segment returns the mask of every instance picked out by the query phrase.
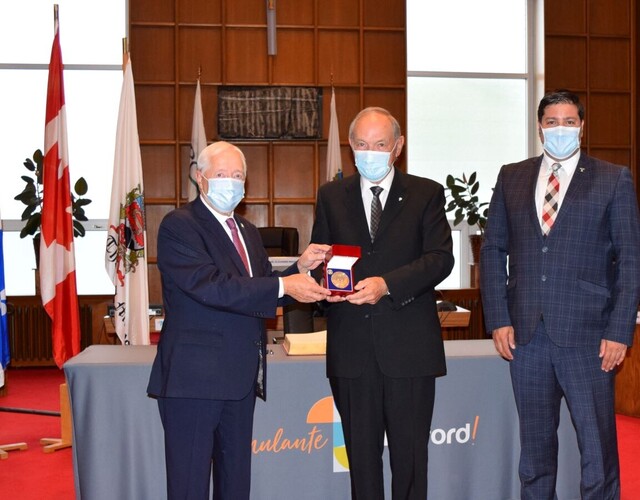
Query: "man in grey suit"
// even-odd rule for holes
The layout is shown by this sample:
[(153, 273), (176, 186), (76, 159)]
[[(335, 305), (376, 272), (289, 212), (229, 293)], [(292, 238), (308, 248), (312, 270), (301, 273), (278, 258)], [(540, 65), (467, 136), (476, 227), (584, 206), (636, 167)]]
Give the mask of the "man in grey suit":
[(384, 108), (366, 108), (355, 117), (349, 130), (349, 140), (354, 153), (358, 174), (326, 184), (318, 191), (316, 214), (311, 240), (315, 244), (340, 244), (361, 246), (362, 257), (354, 265), (354, 293), (346, 297), (330, 297), (327, 315), (327, 373), (336, 405), (341, 417), (350, 469), (352, 496), (353, 500), (382, 500), (384, 496), (382, 457), (385, 433), (388, 440), (392, 478), (392, 499), (397, 500), (425, 500), (427, 493), (427, 451), (435, 392), (435, 378), (446, 373), (445, 359), (434, 289), (450, 273), (454, 263), (451, 234), (444, 209), (445, 199), (443, 187), (434, 181), (406, 174), (392, 166), (405, 144), (397, 120)]
[(541, 100), (538, 110), (538, 130), (545, 151), (542, 156), (502, 167), (493, 193), (481, 256), (481, 289), (487, 330), (491, 332), (497, 351), (509, 362), (520, 425), (521, 455), (519, 469), (522, 499), (554, 499), (557, 470), (557, 431), (561, 398), (565, 397), (576, 430), (581, 456), (581, 495), (583, 499), (618, 499), (620, 495), (619, 469), (614, 406), (614, 369), (623, 362), (627, 348), (632, 342), (640, 290), (640, 227), (637, 199), (629, 169), (590, 157), (579, 150), (584, 124), (584, 108), (575, 94), (562, 90), (548, 94)]

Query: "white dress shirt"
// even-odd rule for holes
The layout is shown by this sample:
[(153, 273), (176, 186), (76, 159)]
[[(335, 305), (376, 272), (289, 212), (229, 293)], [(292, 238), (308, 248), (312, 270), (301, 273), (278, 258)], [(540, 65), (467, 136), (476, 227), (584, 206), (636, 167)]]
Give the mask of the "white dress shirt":
[(559, 183), (558, 206), (559, 211), (579, 160), (581, 152), (579, 150), (575, 155), (562, 161), (557, 161), (548, 156), (546, 152), (544, 153), (537, 180), (535, 195), (536, 208), (539, 221), (542, 228), (542, 211), (544, 204), (544, 199), (546, 192), (548, 180), (553, 170), (552, 165), (556, 163), (560, 163), (561, 167), (556, 173)]

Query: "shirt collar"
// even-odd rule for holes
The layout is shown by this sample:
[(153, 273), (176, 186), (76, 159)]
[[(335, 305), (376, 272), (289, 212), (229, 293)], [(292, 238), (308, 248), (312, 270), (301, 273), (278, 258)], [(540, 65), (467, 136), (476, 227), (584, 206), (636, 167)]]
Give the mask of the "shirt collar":
[(361, 174), (360, 181), (361, 191), (370, 191), (370, 188), (377, 185), (384, 189), (383, 193), (388, 193), (390, 189), (395, 173), (395, 167), (392, 166), (390, 171), (388, 175), (380, 182), (376, 184), (363, 177)]
[(581, 151), (579, 150), (576, 154), (562, 161), (558, 161), (552, 158), (544, 151), (541, 167), (542, 172), (546, 172), (546, 175), (550, 175), (552, 171), (552, 165), (559, 162), (562, 166), (562, 170), (564, 170), (567, 175), (571, 176), (575, 170), (580, 159)]
[(234, 211), (229, 215), (223, 214), (217, 211), (212, 207), (210, 205), (203, 194), (200, 195), (201, 200), (205, 206), (223, 226), (223, 227), (227, 228), (226, 221), (229, 218), (234, 218)]

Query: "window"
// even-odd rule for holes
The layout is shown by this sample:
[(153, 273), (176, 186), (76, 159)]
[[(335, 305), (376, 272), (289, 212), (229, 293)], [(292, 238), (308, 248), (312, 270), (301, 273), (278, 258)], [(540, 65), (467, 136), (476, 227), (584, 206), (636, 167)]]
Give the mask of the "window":
[[(85, 224), (88, 230), (87, 236), (75, 240), (78, 290), (80, 294), (112, 294), (114, 289), (104, 270), (105, 230), (95, 230), (97, 225), (104, 228), (109, 210), (117, 116), (122, 82), (122, 39), (126, 34), (127, 1), (101, 2), (94, 0), (58, 0), (60, 37), (64, 66), (64, 77), (71, 184), (82, 175), (90, 186), (87, 195), (93, 202), (85, 208), (91, 222)], [(32, 0), (28, 2), (9, 2), (3, 6), (4, 25), (0, 33), (0, 108), (3, 112), (0, 121), (0, 135), (3, 139), (3, 181), (0, 185), (0, 213), (3, 219), (6, 285), (7, 295), (32, 295), (35, 291), (34, 269), (35, 261), (31, 238), (20, 239), (18, 233), (22, 225), (20, 220), (24, 205), (13, 199), (25, 186), (20, 176), (27, 172), (21, 164), (37, 149), (43, 149), (48, 68), (53, 38), (53, 9), (50, 1)]]
[[(536, 75), (536, 68), (541, 68), (536, 58), (542, 55), (541, 0), (451, 0), (444, 2), (429, 0), (407, 0), (407, 136), (408, 170), (413, 174), (431, 178), (445, 185), (447, 173), (456, 176), (478, 172), (480, 201), (489, 201), (500, 168), (503, 164), (521, 160), (536, 153), (535, 108), (543, 79)], [(441, 284), (441, 288), (469, 287), (468, 261), (471, 254), (467, 244), (469, 231), (474, 231), (465, 223), (455, 227), (454, 247), (457, 265), (451, 275)]]

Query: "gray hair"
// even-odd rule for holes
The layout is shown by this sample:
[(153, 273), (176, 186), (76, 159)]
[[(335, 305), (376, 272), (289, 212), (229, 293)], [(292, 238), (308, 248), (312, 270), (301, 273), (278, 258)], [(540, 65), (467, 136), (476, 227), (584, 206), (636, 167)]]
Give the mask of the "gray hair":
[(247, 169), (246, 159), (241, 149), (234, 145), (224, 141), (218, 141), (207, 146), (199, 155), (197, 161), (197, 170), (203, 173), (211, 167), (216, 156), (228, 149), (236, 150), (240, 155), (243, 166), (243, 172), (246, 177)]
[(349, 139), (354, 141), (354, 131), (357, 121), (365, 115), (372, 113), (376, 113), (381, 114), (387, 117), (391, 123), (393, 129), (394, 139), (396, 140), (402, 135), (400, 126), (398, 122), (394, 116), (387, 110), (381, 107), (367, 107), (359, 112), (353, 120), (350, 125), (349, 130)]

